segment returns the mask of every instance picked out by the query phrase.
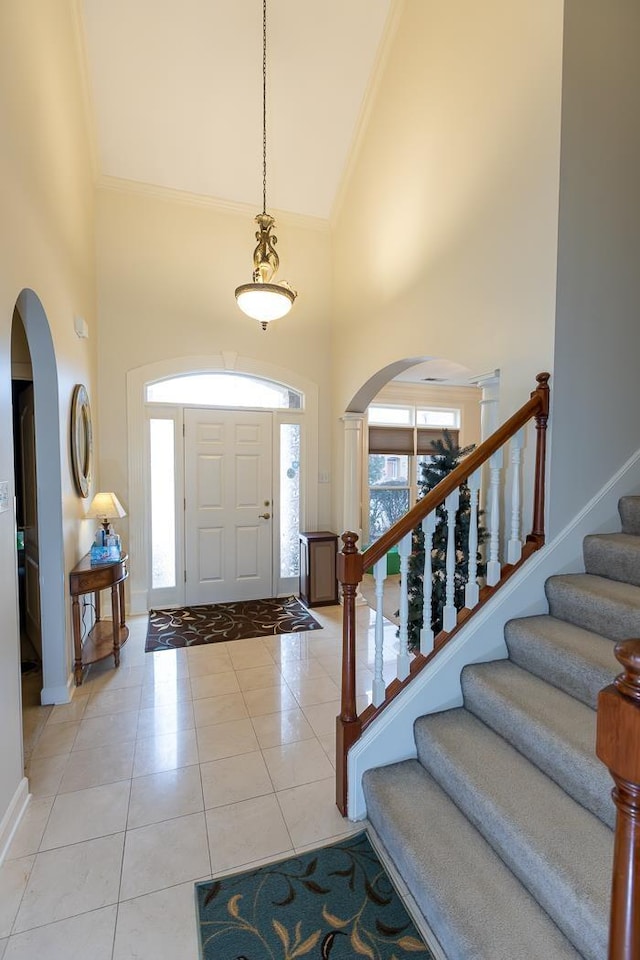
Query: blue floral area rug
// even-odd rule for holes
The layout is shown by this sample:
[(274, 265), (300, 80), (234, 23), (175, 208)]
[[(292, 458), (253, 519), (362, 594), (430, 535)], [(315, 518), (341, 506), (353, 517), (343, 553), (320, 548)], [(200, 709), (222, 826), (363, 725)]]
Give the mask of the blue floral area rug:
[(365, 957), (371, 960), (397, 960), (410, 956), (433, 960), (433, 956), (419, 934), (364, 832), (326, 847), (288, 859), (220, 879), (195, 884), (200, 937), (201, 960), (341, 960)]

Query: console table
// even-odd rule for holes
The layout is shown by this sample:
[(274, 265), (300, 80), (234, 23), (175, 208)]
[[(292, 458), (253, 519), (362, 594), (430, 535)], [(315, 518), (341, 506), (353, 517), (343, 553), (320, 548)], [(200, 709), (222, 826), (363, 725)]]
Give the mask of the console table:
[[(128, 557), (124, 554), (119, 560), (107, 563), (91, 564), (89, 553), (78, 562), (69, 575), (70, 592), (72, 599), (72, 617), (74, 648), (74, 674), (76, 686), (82, 685), (83, 667), (113, 655), (115, 668), (120, 665), (120, 647), (128, 640), (129, 631), (125, 621), (124, 583), (128, 575), (127, 563)], [(79, 597), (89, 593), (94, 593), (95, 613), (95, 622), (83, 643)], [(100, 591), (111, 588), (112, 621), (101, 621)]]

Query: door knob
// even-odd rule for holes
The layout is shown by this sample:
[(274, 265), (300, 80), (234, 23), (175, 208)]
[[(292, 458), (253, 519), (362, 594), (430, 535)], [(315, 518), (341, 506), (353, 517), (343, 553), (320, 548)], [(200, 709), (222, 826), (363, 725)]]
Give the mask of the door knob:
[(270, 515), (271, 516), (269, 512), (265, 512), (264, 514), (259, 514), (259, 517), (264, 519), (266, 520), (270, 519)]

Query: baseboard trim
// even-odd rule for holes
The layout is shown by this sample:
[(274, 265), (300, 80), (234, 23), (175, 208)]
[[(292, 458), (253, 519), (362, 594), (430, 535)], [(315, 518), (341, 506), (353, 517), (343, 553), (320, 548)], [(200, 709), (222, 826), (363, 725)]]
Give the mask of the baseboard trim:
[(64, 704), (70, 702), (75, 691), (74, 674), (69, 674), (65, 685), (61, 685), (49, 687), (44, 687), (41, 692), (41, 705)]
[(0, 866), (4, 862), (10, 846), (31, 798), (29, 791), (29, 780), (24, 776), (19, 783), (12, 799), (0, 823)]

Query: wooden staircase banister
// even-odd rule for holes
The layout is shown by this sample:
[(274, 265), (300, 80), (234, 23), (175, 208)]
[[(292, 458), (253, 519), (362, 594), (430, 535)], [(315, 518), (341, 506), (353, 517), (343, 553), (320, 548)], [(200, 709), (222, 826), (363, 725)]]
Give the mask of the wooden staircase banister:
[[(343, 548), (337, 557), (337, 575), (342, 587), (343, 615), (343, 641), (341, 711), (336, 721), (336, 803), (342, 814), (346, 816), (348, 787), (347, 754), (360, 737), (364, 729), (431, 658), (418, 654), (410, 665), (406, 636), (400, 630), (400, 644), (402, 651), (398, 658), (398, 678), (385, 685), (382, 675), (382, 652), (377, 659), (374, 703), (367, 708), (364, 717), (358, 715), (356, 704), (356, 596), (365, 570), (377, 564), (396, 544), (400, 544), (401, 563), (407, 564), (406, 538), (460, 487), (499, 452), (509, 440), (514, 439), (530, 420), (535, 419), (536, 435), (532, 528), (524, 544), (517, 540), (518, 553), (515, 560), (506, 564), (501, 575), (499, 561), (493, 561), (497, 571), (484, 589), (482, 603), (537, 549), (544, 544), (546, 430), (549, 413), (549, 373), (543, 372), (536, 376), (537, 385), (528, 401), (494, 433), (474, 450), (449, 474), (373, 544), (360, 554), (357, 545), (358, 535), (350, 530), (342, 534)], [(455, 625), (450, 624), (436, 639), (430, 656), (434, 656), (463, 623), (473, 614), (471, 609), (458, 609), (458, 617), (452, 602)], [(474, 599), (470, 600), (469, 607), (479, 606), (477, 585)], [(498, 554), (498, 533), (490, 545)]]
[[(381, 537), (361, 554), (363, 570), (379, 560), (407, 534), (413, 530), (429, 513), (437, 507), (477, 469), (481, 466), (535, 416), (539, 431), (538, 444), (544, 444), (544, 433), (549, 410), (549, 373), (540, 373), (536, 378), (538, 385), (527, 402), (515, 413), (493, 434), (476, 448), (445, 478), (419, 501)], [(537, 456), (536, 461), (536, 493), (534, 497), (534, 516), (531, 536), (544, 536), (544, 484), (545, 456)]]
[(600, 692), (598, 702), (596, 754), (608, 768), (615, 783), (612, 794), (617, 810), (613, 864), (609, 960), (636, 960), (640, 955), (640, 638), (616, 644), (615, 655), (625, 670), (613, 683)]

